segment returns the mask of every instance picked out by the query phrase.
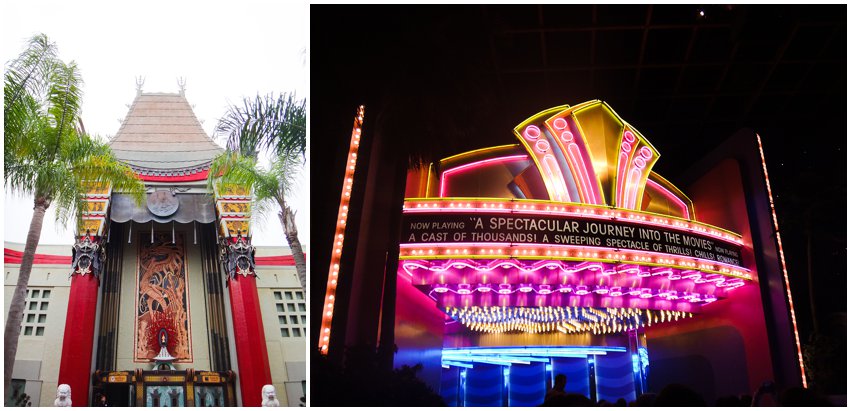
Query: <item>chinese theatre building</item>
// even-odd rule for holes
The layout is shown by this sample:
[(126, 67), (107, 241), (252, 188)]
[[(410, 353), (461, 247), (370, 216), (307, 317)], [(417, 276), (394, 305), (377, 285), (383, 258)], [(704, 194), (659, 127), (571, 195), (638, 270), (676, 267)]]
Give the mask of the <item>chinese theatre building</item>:
[[(210, 193), (206, 180), (211, 159), (224, 150), (206, 135), (183, 94), (138, 93), (119, 131), (109, 143), (116, 157), (137, 172), (147, 188), (147, 201), (140, 206), (128, 195), (102, 185), (89, 188), (81, 227), (73, 247), (42, 246), (38, 249), (27, 295), (24, 319), (10, 392), (29, 394), (33, 405), (52, 406), (58, 385), (69, 384), (73, 406), (98, 405), (103, 394), (111, 406), (260, 406), (264, 384), (274, 385), (280, 405), (298, 406), (305, 389), (305, 364), (306, 298), (296, 275), (290, 250), (285, 247), (253, 247), (249, 219), (251, 193), (242, 187), (216, 187)], [(5, 244), (6, 292), (7, 305), (16, 282), (23, 244)]]
[[(559, 106), (537, 113), (514, 128), (516, 143), (466, 152), (409, 170), (398, 228), (399, 236), (386, 275), (395, 276), (392, 334), (381, 327), (381, 338), (392, 335), (395, 366), (424, 364), (420, 376), (452, 406), (539, 406), (557, 374), (567, 376), (566, 391), (583, 394), (595, 401), (634, 400), (644, 392), (658, 392), (669, 383), (686, 384), (712, 403), (716, 397), (753, 392), (769, 379), (784, 387), (806, 385), (780, 241), (757, 134), (742, 130), (711, 154), (697, 152), (693, 168), (680, 176), (662, 176), (653, 170), (665, 151), (616, 114), (606, 103), (595, 100), (572, 106)], [(338, 350), (361, 317), (334, 307), (335, 297), (360, 299), (335, 292), (345, 275), (359, 282), (358, 255), (348, 260), (343, 242), (354, 235), (347, 231), (350, 193), (343, 191), (334, 252), (342, 257), (332, 258), (319, 344), (320, 351)], [(356, 163), (362, 125), (357, 120), (344, 190), (351, 189)], [(380, 316), (390, 312), (379, 307)]]

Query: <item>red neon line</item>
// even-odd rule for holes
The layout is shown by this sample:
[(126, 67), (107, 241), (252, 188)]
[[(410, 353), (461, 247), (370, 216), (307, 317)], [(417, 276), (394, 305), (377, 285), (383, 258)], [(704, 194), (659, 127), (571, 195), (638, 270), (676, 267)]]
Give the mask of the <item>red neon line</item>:
[(491, 163), (499, 163), (523, 159), (524, 160), (528, 160), (528, 155), (523, 154), (521, 155), (516, 155), (492, 158), (478, 161), (466, 164), (449, 169), (445, 171), (441, 174), (441, 183), (439, 196), (444, 198), (447, 184), (446, 180), (449, 174), (453, 174), (459, 172), (472, 168), (482, 167), (487, 165), (491, 165)]

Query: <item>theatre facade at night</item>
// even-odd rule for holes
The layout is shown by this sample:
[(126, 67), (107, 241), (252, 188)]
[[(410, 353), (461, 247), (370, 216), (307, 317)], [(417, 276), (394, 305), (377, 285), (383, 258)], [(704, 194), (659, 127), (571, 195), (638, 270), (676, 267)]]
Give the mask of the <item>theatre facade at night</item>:
[[(392, 332), (381, 331), (382, 340), (392, 336), (395, 366), (422, 364), (421, 378), (453, 406), (539, 406), (557, 374), (567, 376), (567, 390), (597, 400), (634, 400), (644, 392), (656, 392), (669, 383), (688, 384), (710, 402), (719, 396), (752, 393), (767, 379), (783, 387), (805, 386), (800, 348), (759, 136), (749, 131), (741, 131), (712, 153), (693, 153), (694, 167), (682, 176), (662, 176), (653, 167), (664, 160), (664, 150), (621, 117), (605, 102), (596, 101), (553, 107), (533, 115), (513, 128), (516, 142), (462, 153), (408, 170), (395, 248), (388, 255), (385, 276), (395, 276), (393, 319), (378, 319), (382, 325), (392, 321)], [(362, 246), (345, 246), (344, 242), (358, 234), (347, 231), (351, 203), (353, 178), (375, 179), (370, 173), (357, 174), (363, 110), (356, 117), (335, 236), (318, 345), (321, 352), (339, 350), (363, 315), (388, 315), (384, 305), (366, 314), (353, 313), (353, 302), (364, 297), (346, 296), (349, 312), (336, 309), (337, 287), (346, 275), (353, 276), (351, 289), (362, 294), (358, 261)]]
[[(88, 187), (81, 227), (72, 246), (43, 245), (38, 248), (28, 288), (22, 329), (10, 388), (6, 392), (7, 406), (11, 396), (28, 395), (33, 406), (53, 406), (59, 385), (69, 385), (73, 406), (99, 406), (102, 394), (110, 406), (260, 406), (265, 384), (274, 386), (280, 405), (298, 406), (305, 393), (306, 368), (305, 363), (306, 297), (297, 277), (291, 252), (288, 247), (256, 247), (251, 244), (252, 228), (250, 224), (251, 192), (243, 187), (206, 186), (211, 160), (223, 150), (202, 129), (183, 93), (143, 93), (140, 88), (117, 134), (109, 142), (115, 156), (134, 170), (146, 185), (146, 202), (140, 206), (128, 195), (101, 184)], [(4, 252), (6, 311), (17, 280), (24, 244), (6, 243)]]

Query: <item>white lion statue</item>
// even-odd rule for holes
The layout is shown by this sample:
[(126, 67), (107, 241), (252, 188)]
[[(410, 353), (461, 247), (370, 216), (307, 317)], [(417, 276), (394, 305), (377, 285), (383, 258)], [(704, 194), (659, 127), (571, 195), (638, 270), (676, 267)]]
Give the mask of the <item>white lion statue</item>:
[(57, 389), (56, 398), (54, 402), (54, 406), (59, 407), (72, 407), (71, 394), (71, 387), (67, 384), (60, 384)]
[(279, 407), (280, 405), (276, 395), (275, 386), (267, 384), (263, 386), (262, 391), (262, 407)]

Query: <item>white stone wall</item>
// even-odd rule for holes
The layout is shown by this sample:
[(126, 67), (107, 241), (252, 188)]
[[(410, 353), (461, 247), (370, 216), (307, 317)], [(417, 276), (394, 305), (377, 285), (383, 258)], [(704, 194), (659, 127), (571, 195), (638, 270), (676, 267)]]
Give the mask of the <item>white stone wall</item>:
[[(274, 299), (274, 291), (302, 291), (294, 266), (257, 266), (258, 275), (257, 283), (272, 378), (281, 405), (299, 406), (299, 398), (305, 395), (302, 388), (302, 381), (306, 379), (307, 338), (303, 333), (301, 337), (282, 337), (281, 335), (276, 304), (287, 302)], [(281, 247), (258, 247), (256, 256), (291, 254), (289, 249)], [(309, 333), (309, 328), (306, 324), (303, 328)]]
[[(25, 392), (30, 395), (33, 406), (52, 406), (56, 390), (61, 356), (70, 286), (70, 265), (55, 265), (34, 265), (30, 276), (29, 288), (50, 289), (50, 294), (44, 336), (20, 336), (16, 356), (16, 362), (13, 372), (13, 379), (23, 379), (27, 381)], [(20, 264), (4, 264), (4, 315), (7, 315), (18, 278)], [(37, 250), (37, 254), (70, 255), (71, 246), (40, 246)], [(5, 247), (22, 252), (23, 244), (6, 243)]]
[[(26, 392), (32, 397), (33, 405), (52, 406), (56, 391), (70, 286), (70, 264), (34, 265), (29, 283), (31, 287), (51, 290), (44, 336), (20, 336), (13, 378), (27, 380)], [(302, 291), (293, 266), (262, 266), (258, 267), (257, 284), (272, 379), (282, 405), (298, 406), (300, 397), (304, 395), (301, 381), (306, 380), (307, 339), (305, 333), (300, 337), (282, 337), (276, 304), (282, 302), (274, 299), (274, 291)], [(130, 370), (151, 367), (147, 364), (133, 362), (133, 337), (138, 240), (138, 226), (134, 224), (133, 242), (129, 244), (123, 238), (124, 250), (120, 296), (117, 365), (118, 370)], [(192, 231), (185, 234), (189, 283), (190, 313), (194, 364), (175, 364), (178, 369), (210, 370), (210, 363), (206, 321), (206, 301), (200, 265), (200, 248), (192, 243)], [(4, 310), (7, 314), (19, 271), (19, 264), (5, 264)], [(39, 246), (37, 254), (70, 256), (71, 245)], [(258, 247), (256, 257), (290, 255), (289, 247)], [(23, 251), (23, 244), (5, 243), (5, 248)]]

